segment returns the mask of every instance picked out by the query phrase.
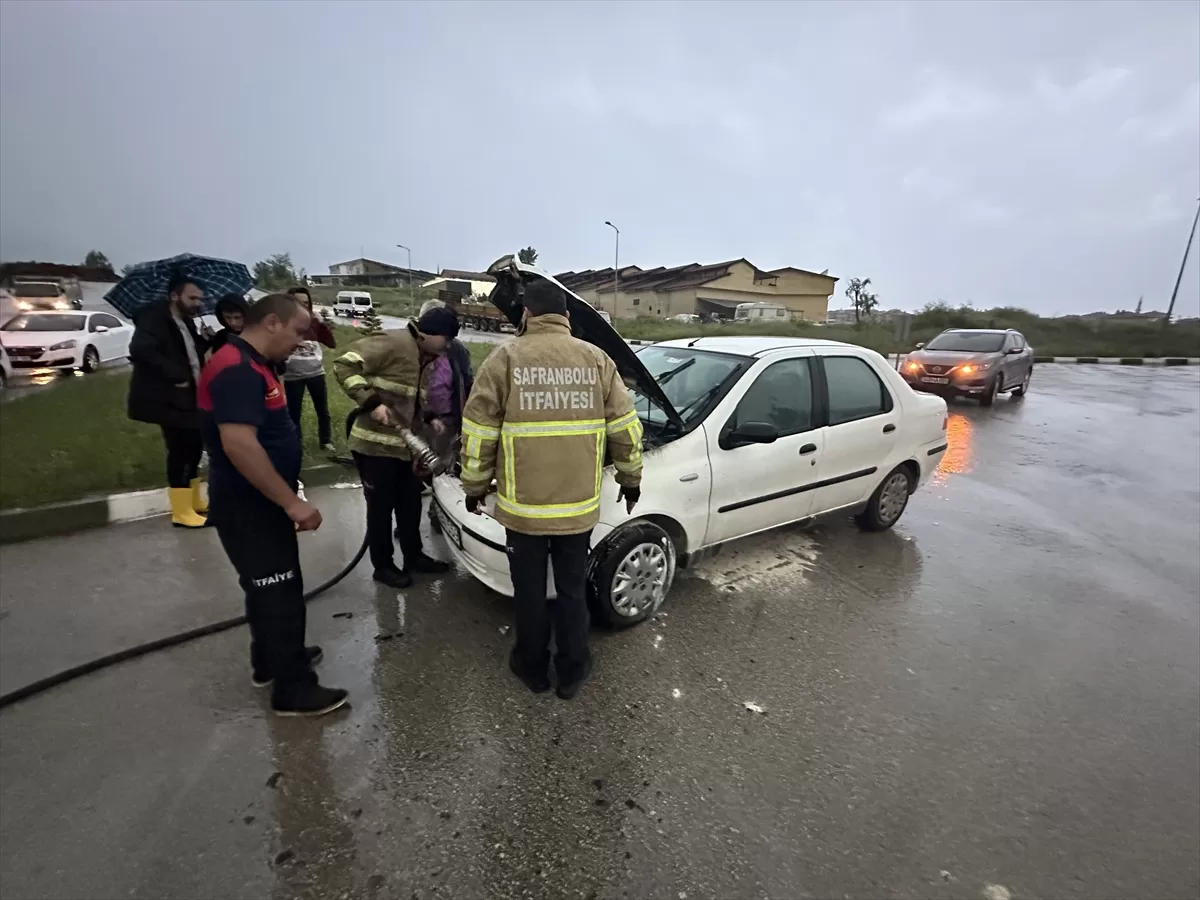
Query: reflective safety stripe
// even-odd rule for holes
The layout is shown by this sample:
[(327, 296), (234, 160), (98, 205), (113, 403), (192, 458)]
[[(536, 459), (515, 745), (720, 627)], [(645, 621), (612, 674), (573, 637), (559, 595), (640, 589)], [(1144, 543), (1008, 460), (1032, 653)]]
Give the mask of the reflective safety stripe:
[(360, 387), (367, 386), (367, 379), (359, 375), (352, 375), (343, 382), (343, 389), (348, 391)]
[(416, 390), (411, 386), (392, 381), (379, 376), (372, 376), (366, 379), (366, 382), (372, 386), (380, 389), (407, 396), (415, 396)]
[(462, 419), (462, 432), (466, 435), (471, 435), (484, 440), (497, 440), (500, 435), (500, 430), (496, 428), (485, 426), (468, 419)]
[(600, 500), (598, 495), (588, 500), (573, 504), (557, 504), (539, 505), (523, 504), (498, 495), (496, 503), (499, 508), (514, 515), (526, 518), (567, 518), (591, 513), (599, 508)]
[(635, 474), (641, 468), (640, 463), (631, 461), (627, 462), (614, 459), (613, 464), (617, 471), (628, 474)]
[(348, 351), (342, 355), (338, 360), (342, 362), (361, 363), (365, 362), (363, 358), (357, 351)]
[(357, 424), (351, 427), (351, 437), (360, 439), (366, 441), (378, 443), (390, 446), (407, 447), (403, 439), (396, 435), (387, 434), (368, 430)]
[(606, 430), (608, 434), (615, 434), (627, 428), (636, 422), (640, 425), (640, 420), (635, 410), (606, 423)]
[(604, 431), (604, 419), (593, 419), (591, 420), (561, 421), (530, 423), (504, 423), (501, 430), (504, 435), (513, 437), (592, 434)]

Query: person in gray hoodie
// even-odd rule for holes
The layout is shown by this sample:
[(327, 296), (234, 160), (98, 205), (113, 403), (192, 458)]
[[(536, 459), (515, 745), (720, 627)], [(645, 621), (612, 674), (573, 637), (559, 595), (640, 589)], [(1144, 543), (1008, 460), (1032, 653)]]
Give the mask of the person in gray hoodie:
[(289, 289), (288, 293), (304, 305), (311, 315), (311, 322), (302, 342), (287, 360), (283, 380), (289, 412), (299, 434), (301, 430), (301, 419), (304, 395), (306, 390), (312, 398), (318, 425), (318, 441), (323, 450), (334, 451), (323, 360), (322, 345), (335, 349), (336, 342), (332, 331), (319, 315), (313, 313), (311, 295), (306, 287), (298, 286)]

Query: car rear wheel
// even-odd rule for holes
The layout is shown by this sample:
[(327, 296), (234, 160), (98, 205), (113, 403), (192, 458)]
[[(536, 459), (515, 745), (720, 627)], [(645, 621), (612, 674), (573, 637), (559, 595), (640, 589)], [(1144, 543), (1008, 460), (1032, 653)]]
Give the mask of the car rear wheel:
[(893, 470), (881, 483), (872, 495), (862, 513), (856, 516), (856, 522), (864, 531), (882, 531), (892, 527), (904, 512), (912, 489), (912, 476), (907, 466), (900, 466)]
[(1012, 397), (1017, 398), (1025, 396), (1029, 390), (1032, 374), (1032, 367), (1031, 367), (1020, 385), (1012, 390), (1011, 395)]
[(85, 350), (81, 367), (82, 371), (90, 374), (98, 369), (100, 360), (97, 350), (92, 346), (88, 346)]
[(613, 628), (625, 628), (638, 624), (654, 614), (664, 601), (673, 580), (676, 560), (675, 547), (669, 535), (655, 524), (642, 521), (628, 524), (609, 537), (595, 553), (589, 569), (589, 598), (593, 616), (601, 623)]

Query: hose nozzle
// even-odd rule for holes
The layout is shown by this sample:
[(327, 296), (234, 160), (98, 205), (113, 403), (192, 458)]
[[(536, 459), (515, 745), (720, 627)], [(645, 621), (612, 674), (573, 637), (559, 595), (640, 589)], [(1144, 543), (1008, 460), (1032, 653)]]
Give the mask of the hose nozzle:
[(434, 474), (441, 474), (446, 468), (442, 459), (425, 441), (410, 429), (401, 426), (398, 430), (399, 435), (422, 466)]

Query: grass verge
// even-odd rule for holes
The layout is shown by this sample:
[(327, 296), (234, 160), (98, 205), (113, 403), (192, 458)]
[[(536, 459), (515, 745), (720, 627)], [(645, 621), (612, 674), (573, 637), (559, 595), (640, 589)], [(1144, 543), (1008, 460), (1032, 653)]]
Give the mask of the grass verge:
[[(51, 389), (0, 405), (0, 509), (22, 508), (86, 497), (164, 486), (165, 482), (165, 455), (158, 427), (128, 420), (126, 402), (130, 373), (126, 368), (84, 377), (64, 378)], [(339, 325), (335, 330), (339, 348), (325, 354), (329, 401), (335, 446), (344, 447), (344, 422), (353, 405), (329, 374), (336, 354), (362, 336), (356, 330)], [(316, 419), (311, 402), (306, 399), (301, 425), (306, 463), (325, 461), (328, 455), (319, 449)], [(493, 343), (467, 343), (475, 368), (493, 348)]]

